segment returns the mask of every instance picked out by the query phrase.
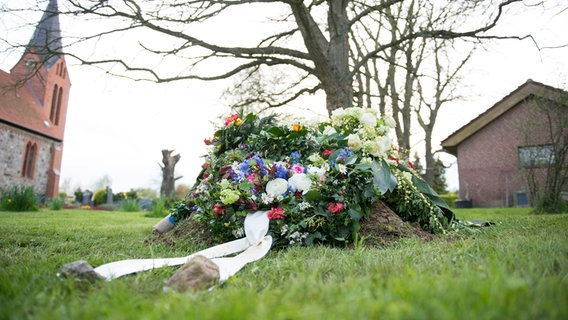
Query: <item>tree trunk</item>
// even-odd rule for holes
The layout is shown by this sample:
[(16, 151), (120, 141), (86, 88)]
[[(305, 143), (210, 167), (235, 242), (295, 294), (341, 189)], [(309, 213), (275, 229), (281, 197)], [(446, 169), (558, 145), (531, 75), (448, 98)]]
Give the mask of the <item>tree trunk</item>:
[(329, 39), (328, 41), (306, 7), (303, 2), (299, 1), (289, 3), (297, 23), (306, 47), (314, 64), (316, 77), (320, 80), (322, 87), (326, 94), (326, 105), (329, 115), (335, 109), (352, 107), (353, 101), (353, 89), (352, 84), (353, 78), (350, 73), (349, 66), (349, 35), (350, 25), (346, 9), (349, 1), (345, 0), (329, 0), (328, 20), (329, 28)]
[(163, 178), (160, 191), (160, 196), (170, 198), (174, 196), (175, 190), (175, 180), (179, 179), (180, 177), (175, 178), (174, 172), (175, 166), (180, 159), (180, 155), (179, 154), (172, 156), (172, 152), (175, 150), (167, 150), (165, 148), (162, 152), (163, 158), (162, 160), (163, 166), (161, 164), (160, 166), (162, 170)]

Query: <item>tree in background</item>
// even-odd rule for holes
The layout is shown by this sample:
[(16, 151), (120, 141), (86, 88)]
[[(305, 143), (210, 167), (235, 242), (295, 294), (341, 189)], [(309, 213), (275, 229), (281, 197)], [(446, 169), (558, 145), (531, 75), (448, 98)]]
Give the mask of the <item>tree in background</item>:
[[(460, 25), (442, 24), (435, 25), (426, 19), (416, 19), (410, 14), (400, 18), (412, 26), (407, 33), (398, 34), (398, 29), (392, 30), (378, 23), (393, 18), (392, 13), (397, 11), (397, 7), (415, 2), (402, 0), (358, 1), (335, 0), (321, 1), (276, 0), (154, 1), (129, 0), (121, 1), (77, 1), (67, 1), (60, 13), (74, 20), (74, 24), (95, 23), (87, 28), (74, 28), (66, 33), (67, 42), (61, 52), (49, 52), (53, 55), (65, 54), (79, 60), (82, 64), (99, 66), (111, 73), (134, 78), (163, 82), (191, 79), (208, 80), (226, 79), (238, 74), (252, 74), (262, 67), (286, 69), (286, 81), (278, 99), (262, 101), (269, 107), (282, 106), (304, 95), (324, 91), (326, 98), (326, 107), (329, 113), (338, 108), (352, 107), (358, 93), (354, 95), (354, 80), (371, 59), (382, 59), (392, 50), (421, 39), (445, 39), (466, 38), (474, 40), (498, 37), (489, 33), (498, 23), (509, 6), (523, 6), (522, 0), (492, 1), (423, 1), (424, 5), (430, 6), (435, 18), (438, 13), (452, 11), (459, 15)], [(241, 26), (238, 19), (249, 21), (252, 14), (264, 15), (271, 24), (258, 26), (253, 31), (243, 30), (240, 37), (230, 35)], [(355, 50), (351, 35), (354, 30), (366, 27), (386, 31), (376, 38), (362, 42)], [(235, 21), (233, 28), (226, 28), (223, 33), (212, 32), (220, 23), (230, 19)], [(0, 12), (8, 14), (16, 12), (22, 15), (25, 8), (4, 8)], [(108, 40), (116, 50), (96, 51)], [(133, 56), (130, 51), (115, 47), (123, 43), (129, 49), (138, 48), (139, 52)], [(39, 4), (34, 10), (43, 11)], [(13, 48), (19, 44), (9, 43)], [(87, 50), (83, 54), (79, 49)]]
[(162, 152), (162, 161), (163, 165), (158, 163), (162, 171), (163, 178), (160, 190), (160, 196), (170, 198), (174, 197), (175, 189), (175, 181), (183, 177), (181, 176), (175, 178), (175, 166), (179, 161), (181, 157), (179, 154), (173, 155), (172, 154), (174, 150), (170, 150), (164, 149)]
[[(444, 194), (448, 193), (447, 186), (447, 181), (445, 177), (446, 167), (443, 162), (443, 161), (438, 158), (436, 158), (435, 164), (431, 171), (433, 174), (433, 182), (428, 184), (439, 194)], [(417, 153), (415, 153), (414, 156), (413, 165), (416, 172), (420, 174), (420, 176), (424, 179), (426, 171), (422, 165)]]
[(543, 213), (559, 213), (568, 211), (567, 200), (563, 198), (562, 193), (568, 190), (568, 92), (561, 90), (557, 90), (555, 95), (547, 99), (535, 97), (532, 100), (527, 123), (519, 123), (517, 130), (524, 135), (525, 148), (519, 150), (520, 164), (524, 171), (529, 190), (529, 197), (536, 212)]

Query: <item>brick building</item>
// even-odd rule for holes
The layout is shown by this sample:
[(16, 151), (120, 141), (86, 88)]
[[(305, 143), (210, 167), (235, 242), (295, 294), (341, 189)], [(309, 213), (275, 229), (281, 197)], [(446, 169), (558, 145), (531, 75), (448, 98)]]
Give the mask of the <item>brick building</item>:
[[(546, 112), (553, 112), (555, 119), (568, 119), (568, 92), (529, 80), (479, 116), (441, 142), (445, 151), (457, 157), (460, 199), (472, 201), (474, 207), (500, 207), (516, 205), (529, 205), (531, 200), (527, 179), (527, 169), (540, 170), (535, 176), (543, 178), (546, 173), (542, 162), (550, 161), (554, 144), (549, 131), (551, 127), (542, 106), (547, 106)], [(556, 133), (561, 132), (560, 137), (564, 144), (568, 143), (568, 129), (553, 128)]]
[(57, 196), (63, 148), (63, 140), (68, 104), (69, 93), (71, 85), (64, 57), (57, 54), (62, 48), (57, 0), (50, 0), (47, 8), (21, 58), (8, 73), (0, 69), (0, 188), (8, 188), (16, 185), (33, 186), (35, 192), (49, 199)]

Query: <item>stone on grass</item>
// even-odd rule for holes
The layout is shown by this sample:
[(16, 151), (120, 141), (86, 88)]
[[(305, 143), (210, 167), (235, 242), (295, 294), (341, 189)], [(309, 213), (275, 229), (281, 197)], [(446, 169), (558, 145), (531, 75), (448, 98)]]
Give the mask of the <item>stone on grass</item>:
[(166, 283), (166, 289), (171, 289), (178, 292), (184, 292), (188, 290), (197, 291), (210, 288), (219, 282), (219, 268), (213, 261), (201, 255), (197, 255), (180, 268)]
[(93, 280), (104, 279), (102, 276), (95, 272), (93, 267), (86, 261), (80, 260), (63, 265), (60, 269), (59, 275), (63, 277), (74, 277), (79, 280)]

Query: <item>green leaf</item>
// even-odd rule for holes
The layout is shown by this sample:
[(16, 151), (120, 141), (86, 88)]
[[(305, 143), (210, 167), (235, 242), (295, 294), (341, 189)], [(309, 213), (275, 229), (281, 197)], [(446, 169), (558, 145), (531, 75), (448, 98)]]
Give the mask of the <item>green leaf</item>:
[(383, 194), (388, 191), (393, 191), (397, 185), (397, 181), (393, 174), (392, 174), (388, 165), (384, 159), (381, 159), (379, 162), (375, 160), (371, 163), (371, 169), (373, 173), (373, 182), (375, 189), (380, 193), (378, 194)]
[(275, 126), (265, 130), (268, 132), (274, 137), (279, 137), (283, 136), (285, 132), (279, 127)]
[(352, 208), (348, 210), (348, 212), (352, 220), (357, 221), (359, 221), (360, 220), (362, 216), (362, 212), (359, 210), (357, 210)]
[(310, 191), (308, 191), (304, 196), (305, 200), (309, 202), (320, 200), (322, 198), (322, 194), (318, 191), (312, 190)]

